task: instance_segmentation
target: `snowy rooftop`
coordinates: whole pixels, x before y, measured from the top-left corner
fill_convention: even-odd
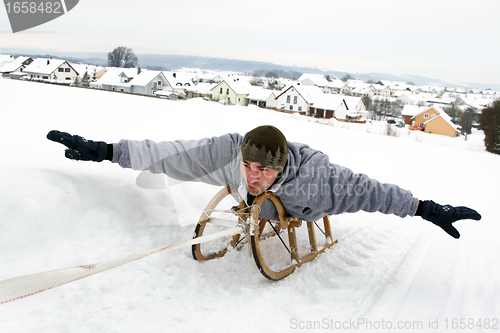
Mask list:
[[[296,83],[292,83],[288,86],[285,86],[281,91],[276,94],[277,96],[278,97],[286,92],[287,92],[287,90],[292,88],[296,89],[299,94],[306,100],[306,102],[310,103],[317,99],[321,99],[325,95],[322,90],[322,89],[316,86],[310,86],[302,84],[295,82]]]
[[[3,66],[0,67],[0,72],[7,73],[13,72],[20,68],[24,62],[30,58],[31,57],[21,56],[9,62],[5,62]],[[1,60],[0,62],[1,64]]]
[[[59,59],[37,58],[34,61],[25,68],[24,72],[31,73],[47,74],[47,75],[52,73],[59,67],[64,63],[67,61],[65,60]]]
[[[278,93],[279,95],[279,91],[267,89],[263,89],[257,88],[251,91],[247,97],[249,99],[261,101],[266,101],[273,94],[275,98]]]
[[[123,81],[124,77],[131,79],[138,75],[138,68],[116,68],[112,67],[107,69],[109,70],[96,82],[100,84],[113,85],[126,85],[127,83]]]
[[[319,74],[317,74],[303,73],[298,80],[300,82],[307,80],[309,80],[317,86],[323,87],[328,85],[329,83],[330,82],[326,79],[325,75]]]
[[[229,78],[227,78],[223,81],[226,82],[236,94],[247,94],[251,92],[255,89],[248,81],[241,80],[238,78],[233,79]]]
[[[192,73],[188,73],[175,71],[163,71],[164,76],[172,87],[181,86],[193,86],[194,84],[192,79],[193,75]]]
[[[415,105],[406,104],[403,108],[402,113],[403,116],[412,116],[412,117],[422,112],[423,111],[428,109],[428,107],[423,107]]]
[[[162,74],[162,72],[160,71],[148,70],[146,71],[142,71],[130,81],[132,85],[144,86],[148,84]]]
[[[13,56],[9,55],[0,54],[0,66],[3,63],[11,62],[12,61],[16,59]]]

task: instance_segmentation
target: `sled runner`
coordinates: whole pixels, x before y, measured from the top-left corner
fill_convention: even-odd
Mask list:
[[[195,229],[193,239],[228,227],[238,225],[243,227],[243,234],[237,234],[228,239],[192,245],[192,254],[195,259],[201,261],[223,257],[232,248],[240,249],[243,244],[249,243],[249,247],[259,271],[267,278],[271,280],[279,280],[287,276],[303,264],[312,261],[319,254],[337,242],[332,239],[330,223],[328,216],[323,217],[323,231],[315,221],[307,221],[307,236],[302,232],[304,228],[299,228],[304,222],[294,217],[286,216],[283,205],[278,197],[270,192],[266,192],[257,197],[251,206],[247,207],[244,201],[235,188],[228,186],[218,192],[207,205],[201,216]],[[274,204],[279,216],[279,221],[270,221],[259,218],[260,208],[266,200],[270,200]],[[316,236],[316,226],[324,235],[324,242],[318,242]],[[224,209],[229,203],[233,204],[236,197],[239,205]]]

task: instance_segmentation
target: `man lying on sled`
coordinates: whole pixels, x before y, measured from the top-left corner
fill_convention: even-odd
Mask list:
[[[108,144],[104,142],[87,140],[79,136],[57,131],[50,131],[46,138],[63,144],[68,148],[64,154],[68,159],[100,162],[106,159],[123,167],[141,171],[148,170],[153,173],[163,173],[172,178],[184,181],[199,181],[214,185],[227,186],[235,186],[249,206],[257,196],[267,191],[271,191],[280,198],[285,210],[286,214],[302,220],[311,221],[319,219],[328,214],[337,214],[361,211],[394,214],[401,217],[412,216],[419,216],[437,225],[454,238],[459,238],[460,234],[451,223],[464,219],[481,220],[481,215],[474,210],[466,207],[458,207],[437,204],[429,200],[422,201],[414,197],[411,192],[392,184],[384,184],[363,174],[356,174],[349,169],[331,162],[328,156],[302,143],[288,142],[280,130],[272,126],[259,126],[242,136],[236,133],[198,140],[154,142],[150,140],[137,141],[129,140],[122,140],[118,143]],[[274,219],[278,217],[274,205],[264,202],[259,216],[266,219]]]

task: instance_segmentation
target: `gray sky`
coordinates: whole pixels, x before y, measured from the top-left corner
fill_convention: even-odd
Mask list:
[[[62,17],[24,32],[12,34],[5,9],[0,9],[0,54],[4,48],[48,49],[57,51],[108,52],[118,45],[132,48],[136,54],[147,53],[192,55],[260,61],[357,73],[377,72],[399,75],[409,74],[430,77],[457,84],[466,83],[500,84],[500,0],[308,0],[255,0],[249,1],[227,0],[81,0],[75,8]]]

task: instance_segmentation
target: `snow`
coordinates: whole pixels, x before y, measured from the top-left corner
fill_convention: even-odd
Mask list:
[[[180,226],[170,197],[166,190],[142,189],[135,184],[139,173],[110,163],[76,162],[64,158],[63,147],[46,139],[46,132],[56,129],[111,143],[123,138],[160,140],[193,139],[233,132],[243,133],[263,123],[278,126],[291,141],[305,142],[329,155],[333,161],[385,182],[395,183],[412,191],[416,197],[454,205],[465,205],[476,209],[484,216],[481,221],[462,221],[455,223],[462,236],[458,241],[419,217],[401,219],[397,217],[363,212],[332,217],[332,230],[339,243],[280,282],[267,281],[258,271],[247,250],[231,251],[223,258],[206,262],[193,261],[189,248],[155,255],[0,307],[0,332],[260,332],[317,331],[396,331],[397,324],[405,326],[407,331],[430,332],[452,331],[452,320],[463,318],[476,320],[469,332],[481,331],[476,321],[495,323],[500,316],[499,221],[497,207],[500,178],[500,156],[485,153],[482,132],[474,131],[468,141],[398,129],[387,137],[387,124],[349,124],[334,122],[317,123],[312,119],[253,107],[227,106],[201,100],[172,101],[110,92],[0,79],[1,122],[0,165],[0,280],[33,273],[113,259],[124,254],[151,249],[192,238],[194,225]],[[198,184],[186,204],[204,205],[220,189]]]

